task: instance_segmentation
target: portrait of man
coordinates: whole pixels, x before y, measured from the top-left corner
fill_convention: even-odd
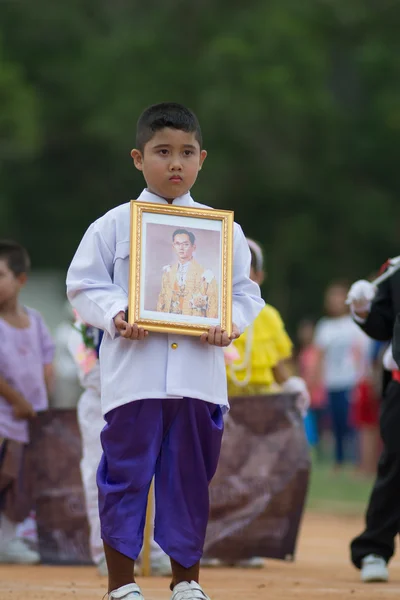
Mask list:
[[[176,256],[176,261],[163,267],[161,275],[161,284],[157,304],[157,311],[172,314],[212,318],[218,318],[218,310],[219,302],[217,281],[213,271],[198,263],[194,257],[196,249],[196,237],[194,233],[184,228],[177,228],[172,235],[172,245],[173,251]]]

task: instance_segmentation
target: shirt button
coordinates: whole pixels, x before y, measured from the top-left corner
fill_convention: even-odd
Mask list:
[[[178,344],[176,343],[172,343],[171,346],[172,349],[174,350],[178,348]]]

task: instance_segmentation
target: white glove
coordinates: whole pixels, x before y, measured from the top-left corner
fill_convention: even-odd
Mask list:
[[[297,407],[304,418],[307,413],[310,403],[310,397],[308,389],[305,382],[301,377],[293,376],[286,380],[282,386],[283,391],[289,393],[293,393],[298,395],[296,403]]]
[[[350,289],[347,297],[346,304],[349,304],[356,313],[366,312],[370,311],[372,301],[376,295],[377,289],[373,284],[365,280],[358,280],[352,285]]]

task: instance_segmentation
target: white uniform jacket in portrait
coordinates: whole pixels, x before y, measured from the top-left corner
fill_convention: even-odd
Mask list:
[[[139,399],[191,397],[228,407],[227,390],[223,349],[201,343],[198,337],[150,332],[144,341],[127,340],[117,333],[113,320],[119,311],[125,311],[128,305],[129,260],[130,250],[130,204],[126,203],[111,210],[92,224],[85,234],[71,263],[67,276],[67,291],[69,299],[83,321],[105,331],[100,351],[102,409],[104,414],[119,406]],[[234,322],[241,332],[254,320],[264,305],[258,285],[250,280],[250,252],[241,227],[235,223],[234,228],[232,313]],[[209,208],[194,201],[189,193],[174,200],[174,205]],[[166,204],[165,200],[145,190],[137,200],[145,202]]]

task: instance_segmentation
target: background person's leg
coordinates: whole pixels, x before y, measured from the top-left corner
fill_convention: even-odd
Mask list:
[[[352,562],[357,568],[361,568],[361,560],[370,554],[375,554],[383,558],[388,562],[394,554],[394,542],[400,528],[400,454],[389,454],[385,449],[378,464],[378,473],[370,499],[366,515],[366,528],[363,533],[354,539],[351,544],[351,554]]]
[[[344,462],[344,448],[346,433],[346,412],[343,405],[344,401],[343,393],[338,391],[330,391],[328,395],[332,431],[334,442],[334,463],[336,467],[341,467]]]
[[[85,499],[86,509],[90,530],[90,546],[93,562],[98,566],[104,558],[104,554],[103,543],[101,538],[99,512],[98,503],[98,491],[96,479],[98,468],[102,454],[100,435],[105,423],[101,409],[101,399],[94,389],[88,389],[81,395],[77,409],[78,422],[81,434],[82,444],[82,458],[80,463],[80,467]]]

